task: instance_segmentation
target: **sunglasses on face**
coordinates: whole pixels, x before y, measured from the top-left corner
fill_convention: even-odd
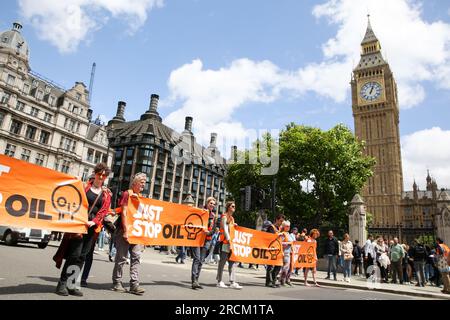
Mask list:
[[[109,174],[103,173],[99,173],[97,174],[98,176],[103,178],[104,177],[108,177]]]

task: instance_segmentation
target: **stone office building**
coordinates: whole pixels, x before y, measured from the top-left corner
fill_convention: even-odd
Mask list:
[[[84,84],[78,81],[72,89],[66,90],[32,71],[29,65],[29,51],[27,43],[21,33],[22,25],[14,22],[12,30],[0,33],[0,153],[32,163],[79,177],[85,180],[92,171],[96,163],[100,161],[111,163],[112,159],[112,152],[108,150],[105,126],[98,122],[91,123],[92,112],[89,101],[89,93]]]
[[[125,122],[124,114],[126,102],[119,102],[116,116],[108,122],[108,137],[110,146],[115,152],[113,163],[114,176],[110,185],[116,200],[119,192],[129,188],[131,178],[135,173],[142,172],[147,174],[148,178],[143,194],[151,198],[177,203],[181,203],[190,193],[194,199],[196,207],[202,207],[209,196],[214,196],[217,200],[218,209],[221,213],[224,207],[225,195],[224,177],[226,172],[226,160],[221,156],[216,144],[217,135],[212,132],[210,145],[206,148],[196,143],[192,130],[193,119],[186,116],[185,130],[180,134],[162,123],[162,119],[157,111],[159,96],[154,94],[151,98],[149,109],[137,120]]]

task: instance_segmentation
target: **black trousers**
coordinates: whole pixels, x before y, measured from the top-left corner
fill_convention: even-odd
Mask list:
[[[87,254],[83,268],[83,271],[81,280],[83,281],[87,281],[92,265],[93,261],[93,257],[95,248],[95,243],[93,243],[92,247],[88,254]]]
[[[373,259],[371,255],[369,253],[367,259],[368,260],[364,259],[364,271],[365,269],[366,278],[369,278],[370,276],[370,275],[367,270],[369,266],[373,265]]]
[[[60,282],[67,282],[68,278],[75,272],[81,272],[82,269],[87,256],[92,248],[94,243],[94,239],[95,227],[88,228],[88,233],[83,235],[83,237],[79,239],[71,239],[69,242],[69,246],[65,258],[66,260],[61,273],[60,278]],[[71,266],[75,266],[79,267],[74,270],[67,270]]]
[[[277,277],[281,269],[281,266],[276,266],[268,265],[266,271],[266,285],[275,284],[277,279]]]

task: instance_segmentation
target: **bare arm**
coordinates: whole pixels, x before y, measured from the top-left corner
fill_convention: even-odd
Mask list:
[[[229,241],[230,241],[230,236],[229,225],[227,223],[227,218],[225,215],[222,219],[221,223],[223,224],[224,235],[226,240]]]

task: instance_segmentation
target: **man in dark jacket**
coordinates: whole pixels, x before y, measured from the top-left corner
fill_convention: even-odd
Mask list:
[[[328,237],[325,242],[325,255],[327,256],[328,262],[327,277],[324,279],[330,279],[330,273],[333,272],[334,279],[336,282],[337,278],[336,264],[339,254],[339,247],[338,240],[335,238],[332,230],[331,229],[328,233]]]
[[[428,254],[424,245],[418,241],[416,239],[415,244],[415,246],[413,247],[411,251],[411,255],[414,261],[414,268],[416,272],[417,278],[417,282],[416,286],[424,287],[425,285],[425,275],[424,271],[425,265],[428,255]]]

